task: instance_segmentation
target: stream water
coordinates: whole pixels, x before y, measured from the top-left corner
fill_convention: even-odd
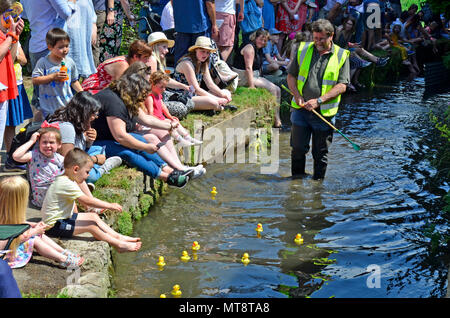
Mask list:
[[[260,174],[260,164],[211,164],[207,166],[207,175],[191,182],[183,190],[172,189],[152,209],[148,216],[136,223],[133,235],[140,236],[144,244],[138,253],[119,254],[115,256],[115,286],[118,297],[158,297],[162,293],[169,295],[173,285],[179,284],[185,297],[442,297],[446,295],[449,258],[447,253],[432,252],[430,239],[425,233],[432,223],[436,232],[448,234],[448,225],[442,217],[442,197],[450,187],[446,182],[430,185],[430,180],[436,173],[429,160],[434,156],[436,135],[428,118],[430,110],[444,112],[450,99],[450,93],[442,93],[423,99],[424,83],[418,79],[413,83],[404,82],[345,97],[337,117],[336,126],[363,149],[357,153],[338,133],[334,135],[326,178],[322,183],[311,179],[290,180],[290,159],[289,132],[280,133],[279,173],[270,175]],[[161,272],[156,265],[159,255],[165,256],[166,265]],[[201,246],[195,260],[190,247],[197,240]],[[187,250],[192,258],[186,264],[179,259],[183,250]],[[250,262],[246,267],[240,262],[243,252],[249,252]],[[294,243],[296,233],[302,233],[305,242],[299,246]],[[257,223],[263,224],[262,236],[258,237],[255,230]],[[210,191],[214,185],[218,192],[215,201],[211,199]],[[306,168],[312,172],[311,157]]]

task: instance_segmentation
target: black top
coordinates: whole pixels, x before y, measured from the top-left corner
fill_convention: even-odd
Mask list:
[[[136,126],[137,120],[137,116],[132,116],[127,109],[121,98],[113,91],[109,88],[105,88],[93,96],[102,104],[102,106],[97,119],[92,123],[92,127],[96,129],[97,133],[97,140],[114,140],[107,122],[107,117],[115,117],[119,118],[125,122],[126,126],[126,132],[130,132],[134,131]]]
[[[252,67],[253,71],[260,71],[262,64],[263,60],[263,52],[262,48],[258,49],[254,43],[250,42],[251,43],[246,43],[241,45],[238,50],[238,54],[235,55],[233,66],[237,69],[241,70],[245,70],[245,62],[244,57],[241,52],[244,47],[248,44],[250,44],[254,47],[255,54]]]

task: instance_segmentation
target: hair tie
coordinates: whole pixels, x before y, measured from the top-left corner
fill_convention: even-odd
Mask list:
[[[42,123],[41,128],[55,128],[59,130],[60,128],[58,123],[57,122],[53,123],[48,123],[46,120]]]

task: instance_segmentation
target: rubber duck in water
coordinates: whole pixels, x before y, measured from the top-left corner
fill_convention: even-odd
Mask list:
[[[194,241],[192,245],[192,249],[194,253],[195,252],[199,250],[200,248],[200,244],[196,241]]]
[[[182,254],[183,255],[179,258],[183,261],[186,262],[190,260],[190,256],[188,255],[187,251],[183,251]]]
[[[261,223],[258,223],[256,228],[255,229],[258,235],[262,234],[260,233],[263,232],[263,227]]]
[[[180,286],[177,284],[173,286],[173,290],[171,292],[172,295],[176,297],[180,297],[182,294],[181,289],[180,291]]]
[[[299,233],[298,233],[295,238],[294,241],[297,245],[299,245],[303,244],[303,240],[304,241],[301,234]]]
[[[244,265],[248,265],[249,261],[250,263],[249,255],[248,253],[244,253],[241,259],[241,261]]]
[[[166,264],[163,256],[159,256],[158,262],[155,264],[160,267],[164,267]]]
[[[166,295],[164,293],[160,295],[160,298],[166,298]]]
[[[213,194],[213,196],[217,195],[218,192],[216,191],[216,187],[212,187],[212,191],[210,192],[212,196]]]

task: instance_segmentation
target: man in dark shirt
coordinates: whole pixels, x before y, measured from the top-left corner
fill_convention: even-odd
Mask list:
[[[305,168],[306,154],[309,150],[309,143],[312,135],[312,153],[314,161],[314,179],[323,179],[326,171],[328,148],[332,141],[333,130],[315,114],[310,110],[314,109],[320,112],[329,122],[334,122],[334,115],[337,111],[341,93],[345,93],[346,87],[350,82],[349,52],[333,44],[334,28],[328,20],[320,19],[313,23],[313,43],[300,43],[298,57],[292,62],[288,71],[287,82],[293,96],[291,115],[292,128],[291,133],[291,169],[293,178],[299,178],[306,175]],[[335,81],[330,80],[330,72],[339,72]],[[302,76],[301,68],[303,70],[309,64],[309,71],[307,68],[307,76]],[[323,85],[329,85],[325,89]]]

